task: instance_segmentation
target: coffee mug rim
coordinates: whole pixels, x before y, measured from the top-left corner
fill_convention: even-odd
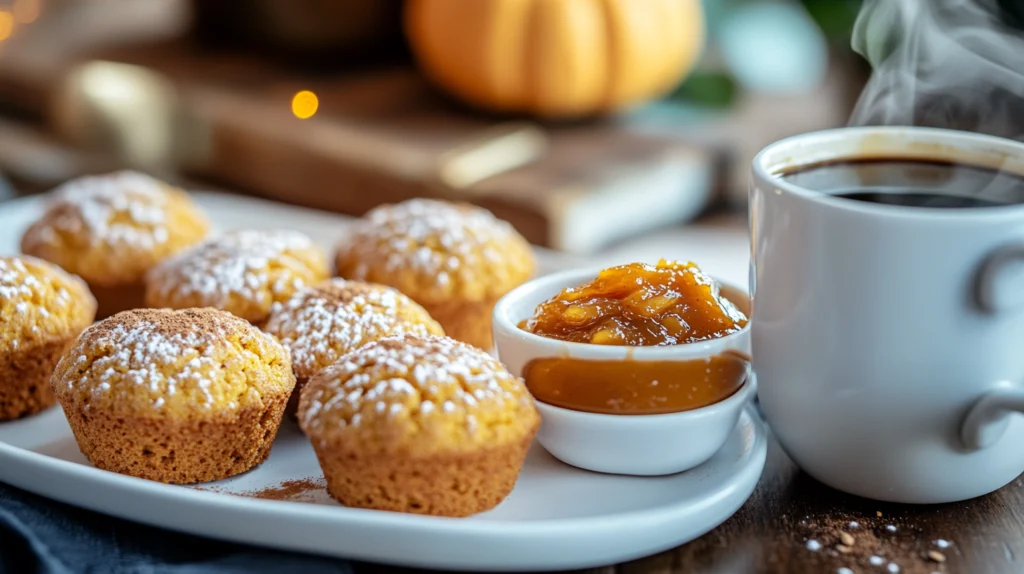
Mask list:
[[[868,203],[848,199],[798,186],[779,177],[768,164],[768,158],[798,144],[820,140],[824,143],[846,135],[862,139],[874,135],[904,136],[916,134],[932,136],[937,143],[964,144],[992,150],[1004,150],[1009,154],[1015,152],[1024,165],[1024,142],[968,131],[916,126],[860,126],[834,128],[802,133],[778,140],[762,149],[753,159],[752,168],[755,178],[772,184],[777,194],[787,194],[837,209],[877,216],[936,220],[995,219],[1018,218],[1024,215],[1024,203],[996,206],[931,209],[907,206]],[[850,154],[831,157],[815,161],[793,162],[793,167],[832,160],[853,159],[872,156],[866,154],[861,156]],[[925,155],[915,156],[908,152],[906,158],[925,157]],[[1018,174],[1024,178],[1024,171]]]

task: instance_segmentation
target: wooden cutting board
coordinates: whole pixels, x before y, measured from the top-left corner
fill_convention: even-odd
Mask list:
[[[248,55],[200,47],[183,36],[182,16],[161,0],[165,11],[128,9],[131,5],[115,0],[116,9],[94,7],[83,13],[72,6],[18,34],[0,56],[0,101],[45,119],[63,139],[84,149],[112,151],[126,163],[170,178],[182,172],[277,200],[357,215],[381,203],[423,196],[469,201],[487,207],[517,226],[533,243],[573,252],[590,252],[631,235],[696,217],[713,201],[715,152],[698,145],[632,130],[626,122],[606,121],[549,126],[526,120],[478,114],[446,99],[410,67],[327,74],[304,73]],[[313,90],[319,97],[319,109],[314,117],[302,121],[291,114],[291,97],[299,90]],[[74,35],[75,22],[87,17],[104,32]]]

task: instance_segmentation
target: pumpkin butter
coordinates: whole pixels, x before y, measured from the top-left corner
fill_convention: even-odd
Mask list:
[[[664,414],[696,409],[716,403],[729,397],[741,387],[745,379],[747,358],[739,354],[724,353],[705,359],[677,361],[595,360],[568,358],[544,358],[531,361],[524,369],[524,378],[530,391],[538,400],[559,407],[586,412],[610,414]]]
[[[521,328],[541,336],[578,343],[635,347],[677,345],[705,341],[738,332],[747,324],[747,318],[732,301],[722,295],[718,284],[693,264],[661,261],[656,265],[634,263],[604,270],[591,282],[564,290],[538,306],[533,316],[520,324]],[[750,357],[733,350],[718,355],[688,360],[598,360],[563,357],[538,358],[525,365],[523,373],[527,386],[536,399],[552,405],[579,411],[610,414],[664,414],[700,408],[722,401],[737,391],[746,379]]]
[[[746,325],[747,319],[731,301],[721,295],[718,284],[692,263],[675,263],[662,260],[656,265],[633,263],[602,270],[592,282],[580,286],[567,288],[538,306],[532,318],[520,325],[526,330],[541,336],[574,342],[608,345],[637,346],[659,346],[692,343],[720,337],[737,332]]]

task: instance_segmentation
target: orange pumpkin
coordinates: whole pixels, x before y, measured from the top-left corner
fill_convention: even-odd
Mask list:
[[[405,32],[422,69],[441,87],[470,104],[495,111],[531,114],[546,117],[574,117],[614,111],[661,95],[675,87],[694,65],[704,43],[704,23],[700,0],[408,0],[405,10]]]

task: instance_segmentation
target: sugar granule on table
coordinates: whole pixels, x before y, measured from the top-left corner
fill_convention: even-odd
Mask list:
[[[841,567],[837,569],[837,574],[854,574],[854,571],[849,568],[845,567]]]
[[[807,549],[816,552],[820,550],[822,546],[817,540],[812,539],[808,540],[806,545]]]
[[[938,539],[934,541],[934,543],[937,547],[944,549],[950,546],[952,543],[946,540],[942,539]]]
[[[928,549],[939,550],[937,539],[910,539],[910,535],[917,531],[913,522],[897,522],[892,515],[889,520],[877,517],[836,513],[832,516],[806,516],[806,523],[801,525],[803,532],[802,540],[806,542],[812,540],[820,544],[820,553],[828,556],[830,571],[835,572],[838,567],[848,567],[858,574],[877,572],[881,574],[926,574],[945,567],[927,556]],[[857,527],[850,526],[855,522]]]

